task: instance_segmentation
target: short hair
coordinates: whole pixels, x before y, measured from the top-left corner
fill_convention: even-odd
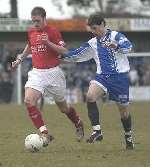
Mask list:
[[[106,22],[103,16],[101,15],[103,14],[97,13],[93,13],[95,14],[90,15],[88,19],[88,24],[89,26],[96,25],[101,25],[103,22],[105,27],[106,23]]]
[[[44,8],[40,7],[34,7],[31,12],[31,16],[40,16],[44,18],[45,16],[46,18],[46,12]]]

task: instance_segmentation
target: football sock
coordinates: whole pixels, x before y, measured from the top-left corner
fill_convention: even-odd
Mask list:
[[[101,133],[101,129],[100,125],[95,125],[97,126],[93,126],[92,125],[93,131],[97,131]]]
[[[99,117],[99,113],[98,108],[96,102],[87,102],[88,114],[88,116],[90,120],[92,126],[95,127],[95,126],[100,125]]]
[[[30,117],[34,125],[37,129],[41,129],[40,128],[42,129],[40,131],[43,133],[48,133],[48,131],[46,127],[44,125],[44,121],[43,121],[41,113],[39,112],[36,106],[30,106],[32,107],[27,107],[28,113],[29,113],[29,117]],[[41,128],[41,127],[45,127],[46,128]]]
[[[79,127],[78,126],[80,119],[75,110],[73,107],[70,107],[69,110],[68,114],[67,112],[66,114],[69,119],[74,123],[75,127]]]
[[[39,131],[43,134],[48,134],[48,128],[47,130],[46,126],[41,126],[39,129]]]
[[[127,132],[131,131],[132,122],[131,119],[131,115],[130,115],[126,118],[121,118],[121,121],[125,132]]]

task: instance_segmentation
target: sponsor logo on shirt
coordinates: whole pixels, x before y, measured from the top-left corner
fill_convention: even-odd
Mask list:
[[[46,45],[42,44],[36,44],[38,45],[31,46],[31,49],[32,53],[39,52],[45,52],[47,49]]]

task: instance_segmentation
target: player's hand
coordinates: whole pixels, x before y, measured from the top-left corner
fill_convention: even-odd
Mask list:
[[[113,49],[116,49],[118,45],[116,43],[112,42],[105,42],[103,45],[106,47]]]
[[[11,69],[14,70],[16,69],[21,62],[21,60],[19,59],[17,59],[11,63]]]

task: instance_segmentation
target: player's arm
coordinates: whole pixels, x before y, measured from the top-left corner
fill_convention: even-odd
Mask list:
[[[41,39],[47,46],[51,48],[56,52],[59,54],[61,54],[61,55],[67,52],[69,50],[63,46],[65,46],[65,42],[64,42],[60,32],[55,28],[52,29],[52,30],[48,32],[49,33],[44,35],[43,35]],[[50,40],[48,34],[51,34],[52,34]]]
[[[31,53],[29,44],[27,44],[22,53],[17,55],[16,60],[12,62],[12,69],[17,68],[19,64],[23,61],[23,59],[29,55]]]
[[[88,42],[85,43],[78,48],[77,49],[69,50],[62,44],[59,42],[63,42],[61,35],[56,29],[53,34],[53,42],[49,40],[48,36],[44,36],[44,38],[42,38],[43,42],[47,43],[45,44],[47,45],[55,51],[60,55],[63,57],[61,58],[65,58],[69,59],[66,61],[74,61],[79,62],[80,60],[80,62],[89,60],[89,59],[93,58],[93,50]]]
[[[65,43],[64,42],[60,33],[57,29],[53,29],[53,38],[51,40],[53,41],[50,41],[48,35],[46,35],[42,37],[42,41],[49,47],[51,48],[60,55],[61,55],[62,60],[63,59],[65,59],[65,61],[69,61],[73,62],[71,61],[79,62],[86,61],[92,58],[93,58],[93,54],[92,54],[93,52],[91,54],[92,49],[88,42],[85,43],[78,48],[77,49],[69,50],[65,47],[64,46]]]
[[[58,53],[61,54],[63,59],[67,61],[74,62],[80,62],[87,61],[93,58],[93,54],[94,54],[93,50],[87,41],[86,43],[85,43],[80,46],[79,48],[73,49],[68,50],[68,49],[62,46],[57,45],[49,41],[48,42],[49,46]]]
[[[104,46],[115,50],[116,52],[125,54],[131,52],[132,48],[132,45],[130,41],[122,34],[118,32],[116,35],[115,40],[113,41],[108,42],[110,41],[107,42],[107,41],[103,44]]]
[[[115,38],[117,45],[116,50],[117,52],[125,54],[131,52],[132,48],[132,44],[131,43],[123,34],[119,33],[118,32]]]
[[[68,52],[68,49],[66,47],[55,44],[48,40],[47,39],[47,43],[49,47],[50,47],[59,54],[63,55],[64,54]]]
[[[80,62],[89,60],[89,59],[93,58],[92,55],[91,51],[92,49],[87,41],[86,43],[85,43],[78,48],[71,50],[67,49],[65,46],[65,44],[60,33],[57,29],[53,29],[53,38],[50,40],[49,41],[48,35],[43,36],[42,41],[43,39],[43,41],[47,46],[51,48],[61,56],[61,59],[63,59],[66,61],[71,62],[73,61],[74,62]]]

